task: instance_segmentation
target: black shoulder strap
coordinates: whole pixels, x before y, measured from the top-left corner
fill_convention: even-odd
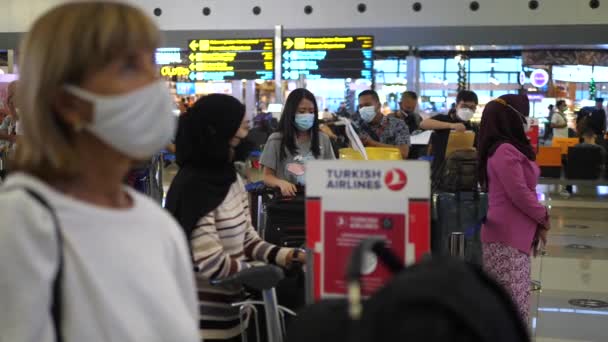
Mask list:
[[[62,292],[61,288],[62,282],[62,277],[64,261],[63,244],[63,237],[61,231],[58,217],[55,211],[48,201],[36,191],[29,188],[23,188],[27,193],[41,205],[47,209],[51,215],[57,240],[58,248],[58,268],[52,283],[52,295],[53,295],[51,307],[51,313],[55,334],[55,341],[60,342],[64,341],[61,327],[62,317],[61,306]]]

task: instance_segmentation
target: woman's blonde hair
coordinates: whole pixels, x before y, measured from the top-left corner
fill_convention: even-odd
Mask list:
[[[159,32],[157,26],[142,11],[124,3],[105,1],[92,1],[90,2],[74,2],[58,6],[37,19],[24,39],[20,51],[20,78],[17,94],[20,122],[23,128],[23,134],[18,142],[17,152],[14,160],[15,168],[47,179],[69,177],[79,172],[75,168],[75,148],[71,138],[72,130],[59,117],[54,109],[55,98],[66,84],[80,85],[90,74],[100,70],[117,59],[142,49],[155,50],[159,44]]]

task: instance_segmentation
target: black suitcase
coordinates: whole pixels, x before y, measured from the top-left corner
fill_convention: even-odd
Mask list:
[[[306,236],[305,229],[305,197],[301,195],[294,198],[285,198],[277,197],[270,200],[264,205],[265,213],[265,221],[263,231],[264,238],[266,241],[281,247],[288,247],[295,248],[302,247],[305,243]]]
[[[280,247],[295,248],[300,248],[304,246],[306,237],[305,220],[305,198],[302,191],[302,195],[299,195],[294,198],[285,198],[276,195],[272,198],[265,198],[263,206],[263,222],[261,225],[261,234],[266,241]],[[305,304],[305,276],[302,268],[296,268],[287,272],[285,278],[277,285],[276,290],[278,300],[280,304],[295,311],[301,309]],[[289,317],[287,317],[286,324],[290,323]]]
[[[480,192],[460,192],[456,193],[442,192],[433,194],[433,200],[431,236],[431,247],[433,255],[437,255],[444,256],[449,254],[450,235],[457,232],[464,233],[465,237],[465,261],[479,265],[482,265],[482,251],[480,235],[481,227],[481,223],[487,213],[488,207],[488,198],[486,193]]]

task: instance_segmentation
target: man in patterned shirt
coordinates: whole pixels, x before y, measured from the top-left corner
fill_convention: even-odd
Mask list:
[[[407,159],[410,148],[410,133],[408,128],[404,121],[392,116],[384,116],[381,111],[381,105],[378,94],[372,90],[367,90],[360,93],[358,98],[359,106],[359,112],[353,116],[353,123],[358,132],[362,142],[367,147],[381,147],[398,148],[401,152],[402,158]]]

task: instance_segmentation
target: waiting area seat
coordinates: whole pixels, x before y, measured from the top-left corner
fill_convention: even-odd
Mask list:
[[[570,147],[568,150],[568,156],[565,171],[565,175],[567,179],[584,180],[596,180],[601,177],[603,160],[601,147],[593,145],[585,145],[581,146]]]
[[[544,147],[540,146],[536,161],[541,170],[541,177],[552,178],[560,178],[562,174],[562,151],[561,147]]]
[[[552,139],[552,147],[557,147],[561,148],[561,154],[563,155],[567,155],[568,153],[568,148],[576,146],[579,142],[579,138],[561,138],[557,137]]]

